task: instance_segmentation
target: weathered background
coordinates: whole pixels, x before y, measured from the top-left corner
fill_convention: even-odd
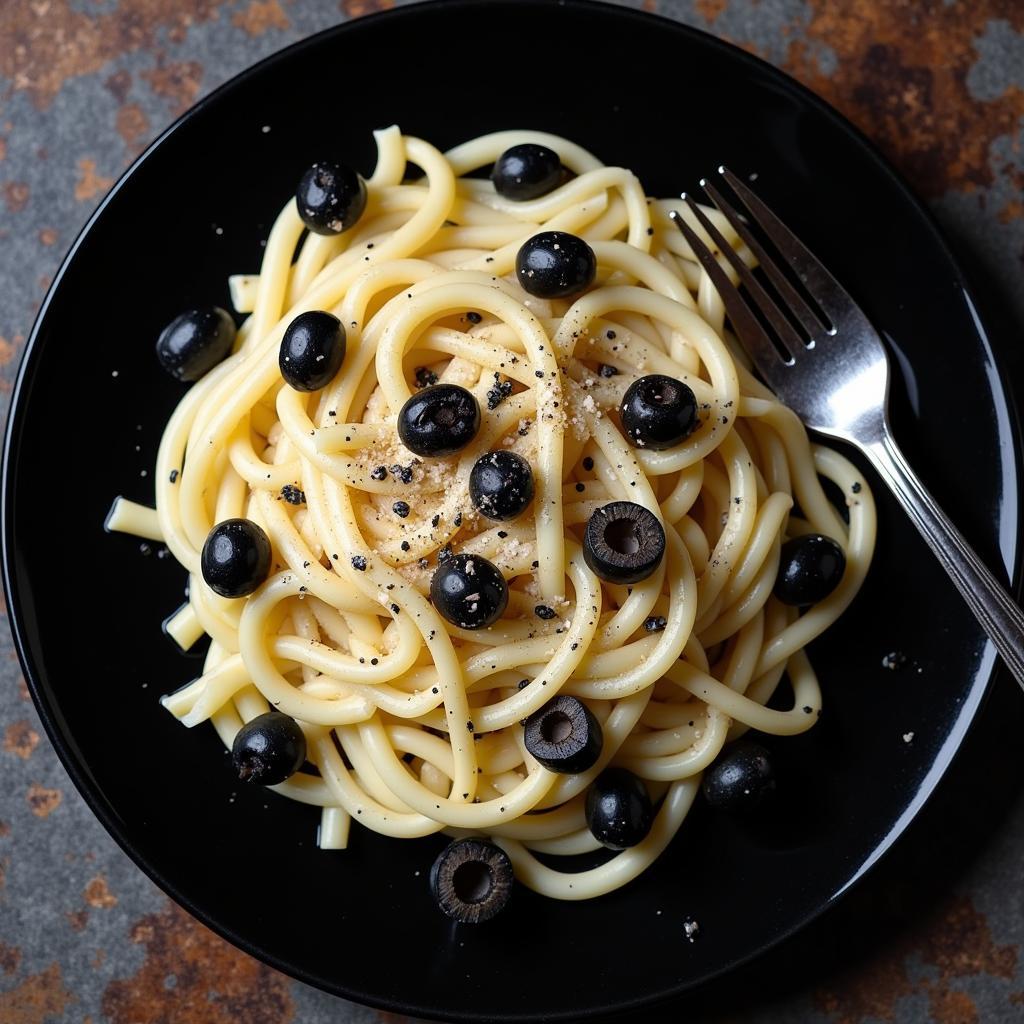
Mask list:
[[[105,190],[154,136],[195,100],[258,58],[335,22],[394,5],[386,0],[26,0],[0,0],[0,407],[5,411],[25,335],[62,255]],[[0,1024],[41,1024],[46,1021],[185,1024],[396,1021],[395,1017],[339,1001],[277,974],[226,944],[168,901],[123,855],[87,810],[43,738],[3,622],[0,629],[0,985]],[[1003,353],[1022,381],[1024,302],[1024,1],[1020,0],[659,0],[642,6],[723,36],[791,72],[848,115],[888,154],[935,211],[973,277],[991,322],[1017,343]],[[1008,681],[993,700],[957,769],[955,789],[946,785],[904,846],[869,883],[800,941],[682,1009],[691,1020],[856,1024],[883,1021],[965,1024],[1024,1020],[1024,810],[1019,759],[998,752],[1020,748],[1024,703]]]

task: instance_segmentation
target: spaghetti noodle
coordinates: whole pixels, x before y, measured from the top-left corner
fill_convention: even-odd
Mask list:
[[[362,218],[344,234],[305,236],[296,202],[288,202],[272,228],[259,274],[231,278],[233,302],[245,318],[233,353],[189,389],[165,429],[156,464],[156,512],[118,499],[108,526],[162,540],[190,575],[189,601],[167,626],[182,648],[211,637],[202,676],[162,701],[189,728],[209,720],[229,748],[243,724],[274,708],[300,722],[311,765],[273,788],[282,795],[321,808],[320,846],[345,847],[351,821],[391,837],[485,834],[506,851],[520,882],[554,899],[589,899],[625,884],[653,862],[680,828],[697,794],[703,770],[745,730],[791,736],[814,725],[822,695],[804,648],[843,612],[866,577],[876,523],[871,495],[857,470],[833,449],[810,444],[799,419],[758,382],[724,328],[723,304],[668,214],[675,212],[706,237],[680,200],[649,200],[630,170],[606,166],[570,141],[535,131],[498,132],[443,152],[392,127],[376,133],[379,155]],[[583,528],[600,507],[625,499],[652,511],[665,529],[665,556],[650,577],[629,587],[599,580],[582,556]],[[599,850],[583,810],[587,787],[612,762],[643,779],[658,812],[644,841],[583,872],[557,869],[557,857]],[[467,388],[485,410],[476,439],[456,455],[417,461],[398,439],[395,416],[419,385],[434,380]],[[624,391],[644,372],[685,381],[698,401],[699,428],[663,452],[629,444],[617,415]],[[509,583],[508,607],[494,625],[470,631],[445,620],[428,598],[432,574],[449,550],[489,559]],[[540,300],[523,290],[515,275],[516,253],[528,237],[550,229],[574,233],[591,245],[598,266],[595,286],[571,300]],[[580,774],[557,774],[541,766],[526,747],[522,722],[558,695],[574,695],[600,724],[603,741],[596,764]],[[212,526],[235,516],[262,526],[273,546],[273,563],[266,582],[246,599],[221,598],[203,582],[199,557]],[[283,383],[277,354],[289,322],[310,310],[332,311],[346,328],[347,350],[340,373],[321,391],[306,394]],[[846,556],[845,574],[831,594],[801,614],[772,595],[784,540],[807,532],[834,538]],[[476,512],[467,489],[477,459],[497,449],[520,454],[532,465],[537,490],[531,507],[512,521],[495,523]],[[573,175],[540,198],[512,201],[472,173],[523,142],[551,147]],[[818,476],[832,480],[848,499],[848,524],[826,498]],[[794,695],[788,711],[766,706],[786,674]],[[749,263],[753,259],[725,220],[709,209],[716,226]],[[405,180],[407,162],[422,169],[422,179]]]

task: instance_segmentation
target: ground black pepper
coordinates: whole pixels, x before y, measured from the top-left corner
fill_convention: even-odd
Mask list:
[[[426,367],[417,367],[414,372],[416,386],[421,389],[437,383],[438,379],[437,375]]]
[[[487,391],[486,396],[488,409],[492,411],[498,407],[504,399],[510,396],[513,391],[514,385],[511,380],[506,380],[502,381],[499,373],[495,372],[494,377],[495,383],[493,387]]]

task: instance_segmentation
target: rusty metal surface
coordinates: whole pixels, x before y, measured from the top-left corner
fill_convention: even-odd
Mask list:
[[[24,337],[61,257],[108,186],[149,140],[196,99],[259,58],[322,27],[393,4],[387,0],[0,0],[0,412],[5,412]],[[167,900],[116,847],[79,798],[45,739],[19,672],[4,618],[0,636],[0,1023],[193,1024],[398,1021],[396,1017],[343,1002],[283,977],[226,944]],[[1024,3],[1019,0],[664,0],[635,4],[722,35],[793,73],[850,117],[893,160],[935,211],[993,312],[1024,336]],[[939,796],[906,852],[803,941],[730,986],[721,986],[682,1011],[693,1021],[826,1024],[1011,1022],[1024,1020],[1024,802],[1018,782],[1022,762],[999,750],[1019,750],[1024,704],[1008,685],[987,712],[996,730],[964,757],[958,790]],[[1006,354],[1022,380],[1022,343]]]

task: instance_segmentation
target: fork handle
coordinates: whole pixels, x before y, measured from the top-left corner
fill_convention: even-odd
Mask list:
[[[895,494],[998,650],[1011,673],[1024,689],[1024,613],[976,554],[924,486],[905,459],[889,432],[885,430],[880,440],[865,446],[865,452],[879,473]]]

